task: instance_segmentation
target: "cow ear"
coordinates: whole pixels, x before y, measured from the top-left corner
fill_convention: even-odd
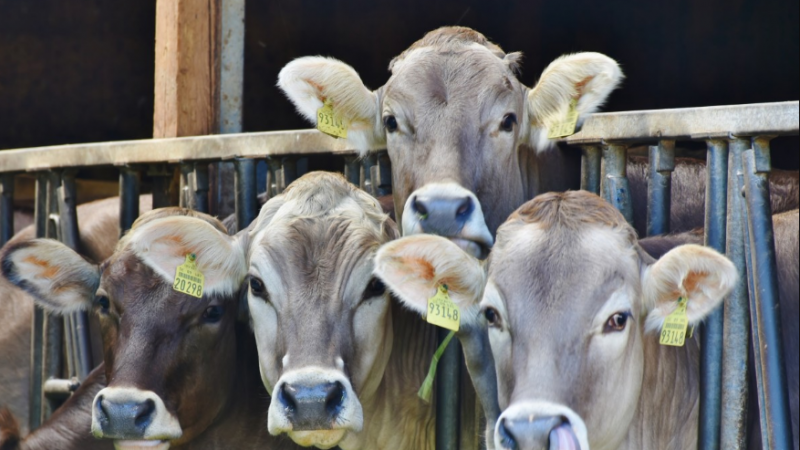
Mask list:
[[[36,239],[9,246],[2,255],[2,273],[7,280],[32,295],[37,304],[50,311],[65,314],[90,307],[98,287],[100,279],[99,268],[85,260],[82,256],[60,242],[47,239]]]
[[[317,124],[317,112],[327,100],[331,103],[335,115],[343,119],[348,126],[346,139],[362,153],[385,146],[385,137],[380,116],[378,94],[369,90],[363,83],[358,74],[352,67],[336,59],[314,56],[295,59],[284,67],[279,74],[278,86],[295,105],[299,113],[313,123]]]
[[[551,63],[544,71],[535,87],[528,92],[527,107],[530,126],[529,141],[537,150],[545,150],[549,147],[548,132],[553,126],[564,121],[567,117],[571,102],[577,100],[575,107],[580,124],[586,116],[598,110],[624,77],[616,61],[600,53],[587,52],[562,56]]]
[[[406,306],[425,316],[427,311],[427,300],[435,295],[440,285],[447,285],[450,298],[460,307],[467,307],[477,303],[481,297],[485,283],[485,273],[480,262],[460,249],[457,245],[446,239],[438,236],[421,234],[402,238],[384,245],[378,251],[375,258],[375,273]]]
[[[665,318],[676,310],[680,297],[687,299],[687,315],[690,324],[696,324],[722,303],[724,297],[728,295],[735,285],[738,279],[737,271],[732,262],[722,255],[710,248],[696,245],[682,245],[671,250],[654,263],[643,270],[643,296],[648,314],[646,328],[651,331],[660,330]]]

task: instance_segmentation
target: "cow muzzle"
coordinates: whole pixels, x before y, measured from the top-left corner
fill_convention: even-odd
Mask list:
[[[402,219],[403,235],[422,234],[435,234],[449,239],[475,258],[483,259],[487,257],[493,243],[493,238],[486,225],[480,203],[474,194],[461,186],[453,182],[446,183],[431,183],[413,192],[405,204]]]
[[[269,432],[275,436],[285,432],[298,444],[304,446],[313,446],[324,449],[331,448],[339,444],[349,431],[360,432],[363,425],[363,414],[361,405],[349,381],[340,371],[320,368],[305,368],[287,373],[276,384],[269,409],[268,424]]]
[[[589,450],[588,441],[585,425],[581,418],[569,408],[559,405],[543,402],[517,404],[506,410],[499,419],[495,427],[495,444],[497,449],[510,450]]]
[[[110,387],[102,390],[97,394],[93,402],[92,417],[92,433],[97,438],[114,439],[117,450],[167,450],[170,445],[169,441],[182,437],[182,430],[177,419],[167,410],[161,398],[151,391],[145,391],[134,388],[120,388]]]

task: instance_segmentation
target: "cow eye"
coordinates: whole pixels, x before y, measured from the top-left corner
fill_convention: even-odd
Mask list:
[[[499,313],[495,308],[491,307],[485,307],[483,311],[483,315],[487,322],[489,326],[493,326],[495,327],[500,325],[500,317]]]
[[[507,113],[501,121],[500,128],[503,131],[509,132],[513,131],[514,126],[517,122],[517,116],[513,113]]]
[[[103,295],[98,295],[95,299],[95,303],[99,306],[104,313],[108,312],[110,305],[110,301],[107,296]]]
[[[624,330],[627,322],[630,316],[630,314],[626,312],[618,312],[609,317],[604,327],[604,332],[618,332]]]
[[[266,292],[264,284],[259,278],[250,275],[249,283],[250,289],[252,294],[258,296],[264,296]]]
[[[395,116],[391,115],[388,115],[383,118],[384,126],[387,132],[395,132],[398,128],[398,124],[396,119]]]
[[[210,323],[215,323],[219,322],[222,317],[224,312],[224,308],[218,304],[213,306],[209,306],[204,312],[202,317],[205,322]]]
[[[380,279],[376,278],[372,278],[366,288],[363,294],[362,299],[366,299],[374,297],[381,296],[385,293],[386,287]]]

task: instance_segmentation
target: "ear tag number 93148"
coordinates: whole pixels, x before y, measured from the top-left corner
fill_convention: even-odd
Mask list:
[[[342,138],[347,138],[347,125],[342,119],[334,114],[333,106],[330,100],[326,100],[321,108],[317,109],[317,129],[320,131],[333,137]]]
[[[173,285],[173,290],[180,292],[199,298],[202,297],[204,286],[204,276],[200,270],[196,267],[196,256],[193,252],[186,255],[184,263],[176,267],[175,279]]]
[[[688,299],[680,296],[677,309],[665,318],[660,337],[660,344],[664,345],[680,347],[684,345],[686,337],[688,325],[687,308]]]
[[[440,285],[435,295],[428,299],[427,308],[427,322],[453,331],[458,331],[460,326],[460,311],[457,305],[453,303],[448,294],[448,289],[446,285]]]

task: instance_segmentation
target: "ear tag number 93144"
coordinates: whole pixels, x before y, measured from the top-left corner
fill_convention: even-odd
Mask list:
[[[193,252],[186,255],[184,263],[176,267],[175,279],[173,285],[173,290],[180,292],[199,298],[202,297],[204,286],[204,276],[201,271],[197,268],[196,261],[196,256]]]
[[[458,331],[460,326],[460,311],[457,305],[453,303],[448,294],[448,289],[446,285],[440,285],[435,295],[428,299],[427,308],[427,322],[453,331]]]
[[[686,311],[687,307],[688,299],[680,296],[677,309],[665,318],[660,337],[660,344],[664,345],[680,347],[684,345],[687,333],[688,323],[688,319]]]
[[[320,131],[333,137],[342,138],[347,138],[347,125],[342,119],[334,114],[333,106],[330,100],[326,100],[321,108],[317,109],[317,129]]]

